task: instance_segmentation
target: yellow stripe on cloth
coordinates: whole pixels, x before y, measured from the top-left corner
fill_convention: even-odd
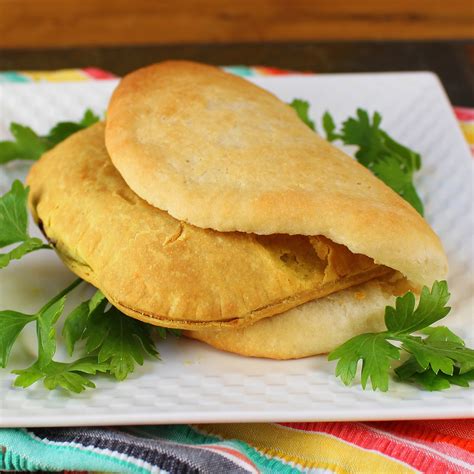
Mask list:
[[[35,82],[65,82],[86,81],[90,79],[85,73],[78,69],[62,69],[64,70],[46,71],[22,71],[21,74],[27,77],[31,80]]]
[[[286,462],[290,462],[300,465],[305,468],[312,468],[327,469],[337,473],[371,473],[398,474],[405,473],[410,474],[417,472],[403,463],[379,453],[358,447],[328,434],[313,432],[305,432],[273,424],[245,423],[241,424],[207,424],[195,425],[198,430],[227,440],[236,439],[243,441],[267,456],[276,457]]]
[[[474,145],[474,123],[464,122],[460,122],[460,125],[464,135],[467,141],[470,145]]]

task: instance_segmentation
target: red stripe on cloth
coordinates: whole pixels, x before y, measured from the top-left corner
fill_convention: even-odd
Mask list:
[[[366,423],[376,428],[396,433],[401,436],[406,436],[430,442],[442,442],[449,443],[464,450],[474,453],[474,420],[470,419],[464,420],[434,420],[412,421],[392,421],[372,423]]]
[[[223,446],[217,445],[206,445],[198,446],[201,448],[228,454],[246,464],[255,470],[255,472],[258,472],[257,466],[253,462],[253,461],[238,450]]]
[[[458,473],[471,472],[468,468],[462,467],[444,456],[458,459],[461,465],[474,464],[474,458],[464,451],[462,456],[458,457],[440,452],[436,447],[428,446],[435,452],[429,451],[427,446],[417,440],[413,440],[419,445],[413,445],[409,439],[396,439],[388,432],[384,432],[382,427],[377,427],[378,423],[373,423],[374,427],[382,432],[374,431],[371,426],[360,423],[282,423],[281,425],[294,429],[307,432],[315,432],[328,434],[364,449],[379,452],[391,458],[398,460],[423,472],[447,472]],[[463,459],[466,453],[468,456],[468,460]]]
[[[91,67],[86,67],[88,68],[84,68],[81,70],[93,79],[99,80],[116,78],[119,76],[113,75],[115,74],[109,72],[102,69]]]
[[[256,468],[255,464],[248,458],[240,452],[238,450],[229,448],[224,446],[214,445],[202,445],[201,447],[206,449],[210,449],[214,451],[223,452],[224,452],[233,456],[241,460],[246,462]]]
[[[284,75],[293,74],[294,72],[289,70],[276,68],[277,67],[260,66],[256,66],[255,69],[260,73],[267,75]]]
[[[456,443],[456,438],[454,437],[437,433],[425,428],[421,424],[417,427],[411,426],[403,427],[404,423],[396,422],[392,423],[388,421],[388,424],[384,423],[368,423],[367,425],[373,428],[398,437],[421,445],[426,449],[435,451],[443,454],[450,458],[454,458],[474,467],[474,457],[471,450],[464,448]],[[470,443],[462,439],[459,441],[465,445]]]
[[[458,107],[454,107],[453,109],[458,120],[463,121],[474,121],[474,109],[472,108]]]
[[[254,66],[250,67],[257,76],[261,75],[264,76],[269,75],[273,76],[274,75],[278,76],[281,75],[315,75],[315,73],[308,71],[297,71],[265,66]]]

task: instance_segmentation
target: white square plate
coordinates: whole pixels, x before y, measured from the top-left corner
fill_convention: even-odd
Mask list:
[[[160,345],[162,361],[148,362],[123,383],[117,383],[105,377],[98,377],[97,388],[78,395],[67,395],[58,391],[48,392],[39,383],[27,390],[11,388],[13,377],[8,370],[0,370],[0,426],[49,426],[261,421],[317,421],[473,417],[474,390],[455,387],[447,391],[432,393],[392,381],[389,393],[364,392],[358,384],[348,388],[334,377],[334,363],[328,363],[324,356],[292,361],[275,361],[246,358],[221,352],[195,341],[171,338]],[[357,107],[381,111],[383,118],[383,128],[403,143],[421,152],[424,166],[417,177],[417,185],[426,207],[426,217],[444,242],[450,264],[449,284],[452,294],[452,312],[447,323],[472,345],[474,339],[472,314],[474,293],[472,243],[472,160],[446,96],[437,77],[429,73],[375,74],[264,77],[251,80],[288,101],[297,97],[311,101],[313,118],[319,119],[325,110],[332,111],[337,123],[356,111]],[[0,138],[8,138],[8,125],[13,121],[29,125],[42,133],[59,120],[78,119],[87,107],[102,114],[117,81],[83,83],[0,85]],[[52,252],[43,251],[32,254],[0,272],[0,309],[34,311],[74,278]],[[34,358],[33,328],[28,328],[13,353],[9,368],[27,367]],[[24,178],[28,165],[23,162],[0,166],[0,192],[5,193],[14,177]],[[75,303],[84,298],[87,289],[77,291]]]

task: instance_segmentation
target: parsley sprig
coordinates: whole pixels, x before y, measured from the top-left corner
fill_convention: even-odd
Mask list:
[[[49,301],[35,314],[29,314],[8,310],[0,311],[0,367],[4,368],[7,366],[11,349],[21,332],[28,323],[32,322],[36,322],[38,343],[38,362],[41,367],[47,365],[51,360],[56,350],[56,343],[54,326],[64,309],[66,295],[76,287],[82,280],[78,279]]]
[[[28,253],[41,249],[50,247],[41,240],[30,236],[28,232],[28,214],[26,205],[29,189],[24,187],[20,181],[16,180],[12,185],[11,189],[7,193],[0,197],[0,249],[15,244],[20,244],[6,253],[0,253],[0,269],[6,267],[13,259],[19,259]]]
[[[155,333],[154,327],[123,315],[119,310],[111,306],[101,292],[97,291],[93,297],[83,302],[69,313],[64,322],[63,335],[69,355],[73,355],[78,341],[85,340],[81,355],[77,360],[62,362],[54,360],[57,345],[56,324],[63,313],[67,295],[83,282],[79,278],[53,298],[36,313],[32,315],[8,310],[0,312],[0,367],[6,367],[12,347],[27,323],[35,322],[38,345],[38,358],[29,368],[13,370],[17,376],[13,385],[25,388],[41,380],[46,388],[51,389],[60,388],[77,393],[89,388],[95,388],[90,376],[100,373],[110,374],[120,381],[124,379],[135,370],[136,365],[143,365],[146,356],[160,358],[153,337]],[[165,337],[165,328],[155,332],[159,337]],[[172,332],[177,335],[177,331]]]
[[[474,350],[465,347],[463,340],[443,326],[431,328],[431,325],[444,318],[451,310],[446,305],[450,295],[445,281],[433,283],[431,291],[425,286],[422,290],[418,305],[415,310],[415,296],[411,291],[396,299],[395,307],[387,307],[385,311],[385,323],[387,330],[379,333],[368,333],[353,337],[329,354],[328,360],[339,360],[336,369],[336,376],[340,377],[344,384],[350,385],[355,378],[360,360],[362,361],[361,376],[361,385],[365,389],[369,380],[374,390],[388,391],[389,375],[393,361],[400,360],[402,351],[410,354],[410,358],[395,370],[400,380],[414,382],[429,390],[436,390],[447,388],[452,384],[467,386],[474,375]],[[412,334],[421,330],[427,337]],[[400,343],[396,346],[393,342]]]
[[[100,117],[96,115],[88,108],[82,118],[77,122],[68,121],[66,122],[60,122],[50,129],[47,135],[43,136],[39,135],[29,127],[15,123],[11,123],[10,127],[10,131],[13,136],[14,140],[0,141],[0,165],[15,160],[37,160],[45,152],[74,133],[87,127],[99,121]]]
[[[310,103],[306,101],[301,99],[294,99],[289,105],[295,110],[299,118],[310,128],[315,131],[316,131],[315,123],[311,119],[309,116]]]
[[[355,117],[350,117],[342,123],[341,131],[337,131],[334,121],[329,112],[324,113],[322,121],[326,136],[329,141],[341,140],[344,144],[357,146],[358,150],[354,155],[361,165],[366,167],[408,202],[423,216],[424,211],[422,202],[413,184],[413,174],[421,168],[421,155],[401,144],[389,136],[380,126],[383,117],[376,111],[371,119],[367,111],[358,108]]]
[[[78,306],[66,319],[63,332],[69,354],[72,355],[76,343],[83,338],[86,342],[86,354],[97,354],[98,363],[107,363],[109,372],[118,380],[123,380],[134,371],[135,364],[144,365],[144,356],[149,355],[159,359],[159,354],[155,347],[152,337],[153,326],[146,324],[124,315],[117,308],[110,306],[102,293],[98,290],[94,297]]]
[[[338,130],[331,114],[326,111],[322,118],[322,124],[328,141],[340,140],[346,145],[354,145],[358,147],[355,156],[358,162],[370,170],[380,179],[408,202],[423,216],[424,210],[423,204],[413,184],[414,173],[421,169],[421,158],[420,154],[394,140],[387,132],[380,128],[382,118],[378,111],[374,113],[371,120],[368,111],[358,108],[355,117],[350,117],[344,121],[340,130]],[[289,105],[295,110],[301,120],[312,129],[316,131],[315,123],[309,117],[310,102],[300,99],[294,99]]]
[[[69,363],[64,363],[55,361],[51,361],[47,366],[41,367],[36,363],[26,369],[14,370],[11,372],[18,375],[14,382],[14,386],[19,387],[26,388],[43,379],[43,384],[47,389],[52,390],[59,388],[75,393],[79,393],[83,391],[87,388],[95,388],[95,384],[91,381],[90,376],[99,373],[107,372],[107,365],[98,363],[96,357],[85,357]]]

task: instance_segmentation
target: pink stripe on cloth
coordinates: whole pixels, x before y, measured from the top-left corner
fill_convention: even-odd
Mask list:
[[[458,120],[465,122],[474,122],[474,108],[458,107],[453,107],[456,116]]]
[[[316,422],[314,423],[281,423],[282,426],[309,433],[323,433],[328,434],[364,449],[378,452],[408,465],[423,472],[438,472],[463,473],[474,472],[474,457],[469,453],[449,444],[449,451],[444,445],[442,450],[422,440],[416,439],[410,439],[401,435],[396,435],[386,430],[378,423],[369,424],[361,423],[326,423]]]
[[[119,77],[114,74],[99,68],[91,67],[87,67],[82,69],[82,71],[92,79],[97,80],[111,79]]]

